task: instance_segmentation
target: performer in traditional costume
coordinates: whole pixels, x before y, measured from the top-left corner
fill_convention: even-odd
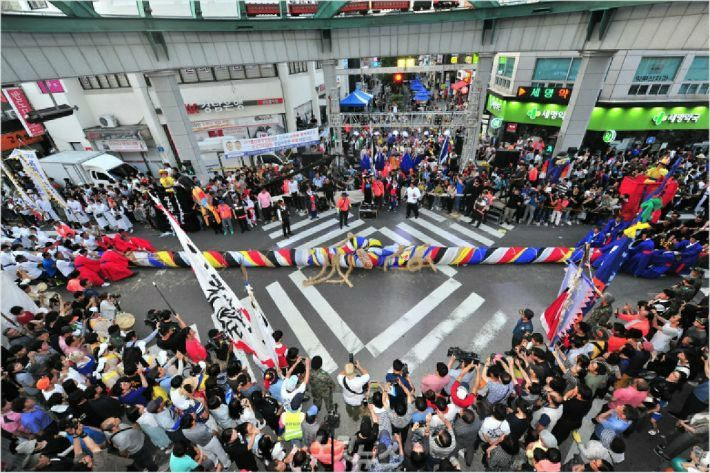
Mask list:
[[[106,281],[100,276],[101,265],[99,260],[92,259],[87,256],[88,254],[87,250],[83,249],[79,250],[79,254],[74,257],[74,266],[79,273],[81,279],[87,279],[92,283],[94,287],[100,287],[104,285]]]
[[[577,243],[576,248],[580,248],[586,244],[589,244],[593,248],[597,248],[603,246],[605,239],[605,235],[598,226],[594,226],[592,230],[581,240]]]
[[[108,281],[116,281],[133,276],[135,273],[129,269],[129,259],[123,255],[114,250],[107,250],[101,255],[100,264],[101,273]]]
[[[694,236],[690,236],[688,240],[683,240],[677,243],[674,247],[675,251],[680,252],[680,261],[674,271],[678,274],[687,274],[691,268],[695,265],[701,252],[702,252],[703,248],[699,241]]]
[[[624,271],[638,277],[648,266],[654,249],[654,244],[653,240],[649,238],[647,232],[642,232],[639,239],[632,243],[629,247],[628,259],[623,266]]]

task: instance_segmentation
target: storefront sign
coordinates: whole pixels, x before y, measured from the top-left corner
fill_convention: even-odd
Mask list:
[[[503,123],[503,119],[498,117],[494,117],[496,118],[491,119],[490,124],[489,126],[493,129],[497,129],[501,127]]]
[[[241,156],[257,155],[278,150],[293,148],[319,143],[320,139],[317,127],[315,128],[295,132],[249,139],[233,140],[224,140],[223,145],[225,158],[233,158]]]
[[[6,151],[42,141],[44,137],[42,134],[34,137],[29,137],[25,130],[19,130],[19,131],[4,133],[1,137],[2,139],[1,150]]]
[[[692,122],[697,123],[698,119],[700,118],[700,114],[696,113],[667,114],[665,111],[661,111],[652,117],[654,124],[658,126],[665,122],[674,123],[687,123]]]
[[[104,151],[127,152],[145,152],[149,150],[145,142],[141,140],[96,140],[96,145],[98,150]]]
[[[37,84],[42,94],[53,93],[64,93],[65,91],[61,82],[59,79],[39,81],[38,80]]]
[[[593,109],[587,129],[591,131],[603,132],[613,130],[617,132],[626,131],[667,130],[705,130],[709,129],[708,106],[703,105],[692,107],[641,107],[597,106]],[[501,98],[491,94],[488,98],[486,108],[491,114],[501,118],[506,122],[533,124],[560,127],[566,115],[567,106],[558,104],[531,102],[522,102]]]
[[[616,138],[617,134],[615,130],[609,130],[605,131],[602,137],[602,141],[606,143],[610,143],[614,141]]]
[[[508,123],[506,127],[506,132],[513,133],[517,132],[517,128],[518,124],[516,123]]]
[[[45,132],[44,126],[39,123],[29,123],[26,119],[27,115],[34,109],[21,88],[16,87],[14,88],[1,89],[3,93],[12,107],[15,113],[30,137],[38,136]]]
[[[238,110],[244,110],[245,107],[254,106],[259,106],[279,104],[283,104],[283,98],[266,98],[268,99],[248,100],[238,100],[218,102],[214,102],[202,104],[186,104],[187,114],[228,112]]]
[[[568,104],[571,93],[571,88],[537,87],[518,87],[517,92],[517,98],[532,99],[544,103],[561,103]]]

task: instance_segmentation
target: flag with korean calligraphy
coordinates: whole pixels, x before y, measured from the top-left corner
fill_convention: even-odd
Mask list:
[[[164,212],[188,259],[199,284],[205,296],[213,309],[212,318],[215,327],[229,337],[235,348],[252,355],[259,364],[268,367],[276,367],[278,363],[272,329],[264,314],[258,310],[251,311],[242,305],[239,299],[201,252],[182,229],[176,219],[160,202],[155,196],[150,195],[157,208]]]

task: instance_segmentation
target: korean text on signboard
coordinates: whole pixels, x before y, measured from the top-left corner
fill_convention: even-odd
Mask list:
[[[283,134],[263,137],[249,139],[233,140],[224,140],[223,145],[225,158],[232,158],[247,155],[256,155],[279,150],[299,147],[319,143],[320,140],[317,128]]]
[[[6,88],[2,90],[3,93],[12,107],[15,113],[30,137],[32,137],[43,134],[45,131],[43,125],[38,123],[29,123],[26,119],[27,116],[33,109],[23,90],[18,87],[13,88]]]
[[[526,98],[533,99],[536,101],[546,103],[557,103],[568,104],[571,94],[571,88],[543,87],[518,87],[517,92],[517,98]]]

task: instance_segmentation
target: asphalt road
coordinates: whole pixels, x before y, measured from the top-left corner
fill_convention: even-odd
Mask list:
[[[511,332],[521,308],[530,307],[535,313],[534,326],[540,331],[539,316],[557,294],[564,274],[564,264],[539,264],[535,265],[482,265],[470,267],[442,268],[436,274],[427,268],[415,274],[406,271],[356,270],[351,274],[352,288],[342,285],[319,285],[305,290],[300,283],[303,279],[317,273],[316,268],[249,269],[249,278],[259,302],[274,328],[284,330],[287,346],[297,346],[310,356],[320,354],[331,371],[341,370],[351,352],[376,377],[382,377],[396,357],[408,362],[415,379],[433,370],[436,362],[444,360],[448,347],[455,346],[479,352],[482,356],[509,349]],[[438,212],[422,214],[418,220],[404,218],[404,209],[392,213],[381,212],[377,219],[360,221],[351,217],[351,232],[367,234],[387,244],[395,239],[457,246],[463,241],[473,246],[484,246],[480,242],[496,246],[573,246],[590,228],[586,226],[541,227],[521,225],[509,229],[491,223],[487,230],[473,229],[468,223],[453,220]],[[110,290],[122,294],[122,309],[136,315],[138,333],[148,333],[141,321],[148,309],[165,307],[151,283],[157,283],[172,305],[190,325],[194,323],[203,337],[212,326],[209,307],[191,271],[186,269],[141,269],[138,276],[112,285]],[[334,214],[312,222],[292,217],[295,236],[284,242],[277,224],[232,236],[214,235],[211,230],[192,234],[193,240],[201,250],[269,249],[278,246],[331,244],[342,239]],[[642,280],[621,273],[609,288],[619,304],[645,299],[676,282],[677,278]],[[644,431],[628,439],[635,448],[623,468],[632,470],[657,470],[659,460],[651,451],[655,441]],[[157,232],[146,228],[138,230],[136,235],[150,239],[158,249],[179,250],[179,244],[174,237],[160,238]],[[220,273],[240,298],[246,297],[241,271],[229,268]],[[356,431],[345,423],[341,432]]]

